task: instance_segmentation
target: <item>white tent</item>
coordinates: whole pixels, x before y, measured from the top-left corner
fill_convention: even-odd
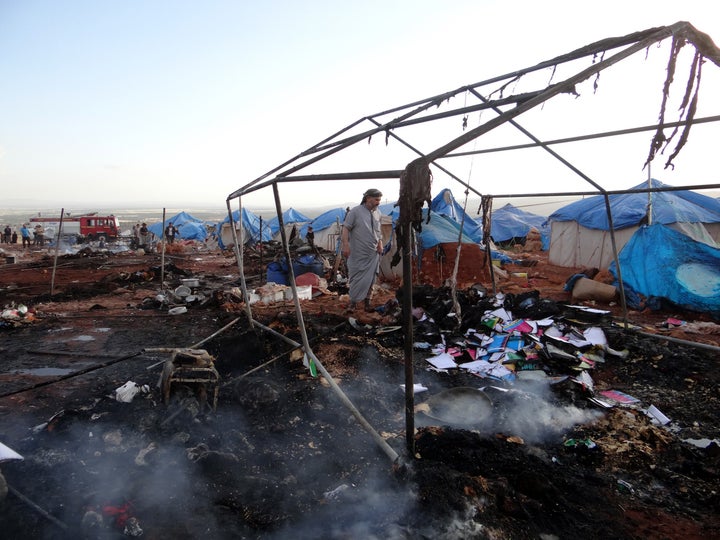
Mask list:
[[[644,192],[640,189],[665,189],[672,188],[654,179],[647,183],[638,184],[625,193],[609,195],[617,253],[643,224],[664,224],[700,242],[716,247],[720,236],[720,202],[712,198],[689,190]],[[597,195],[568,204],[549,216],[548,220],[551,226],[551,235],[549,253],[549,263],[565,267],[594,267],[602,269],[608,268],[613,259],[613,253],[604,195]]]

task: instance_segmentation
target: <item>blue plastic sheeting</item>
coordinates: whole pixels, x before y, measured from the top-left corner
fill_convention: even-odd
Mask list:
[[[314,233],[322,231],[334,225],[339,221],[341,225],[344,221],[346,210],[343,208],[336,208],[327,211],[314,218],[308,223],[303,224],[300,230],[300,236],[305,237],[308,225],[312,225]]]
[[[395,206],[396,203],[388,203],[384,204],[381,204],[378,208],[381,214],[389,216],[392,218],[393,223],[395,223],[399,217],[399,206]]]
[[[432,200],[431,207],[432,216],[437,215],[445,219],[454,223],[459,227],[461,220],[465,217],[463,224],[463,233],[467,237],[474,243],[482,243],[482,229],[481,225],[465,212],[463,211],[462,206],[457,203],[448,189],[444,189]],[[390,216],[395,224],[399,216],[399,206],[394,206],[398,203],[388,203],[379,206],[379,210],[382,214]],[[423,229],[427,218],[427,207],[423,207]],[[445,242],[450,241],[457,242],[457,237],[453,240],[442,240]]]
[[[450,218],[430,210],[431,221],[427,222],[428,210],[426,206],[422,211],[423,218],[422,225],[422,231],[415,234],[422,249],[428,249],[435,246],[440,243],[458,242],[459,238],[460,224]],[[394,228],[399,217],[399,207],[393,207],[394,203],[388,203],[379,207],[381,214],[388,215],[392,218]],[[463,227],[462,243],[478,243],[466,233]]]
[[[544,250],[549,246],[550,227],[546,225],[547,218],[533,214],[507,204],[492,214],[492,236],[494,241],[502,242],[517,238],[524,238],[533,227],[540,231]],[[431,209],[433,213],[443,216],[458,224],[462,223],[464,234],[470,238],[476,243],[482,243],[483,239],[481,219],[470,216],[456,200],[449,189],[443,189],[431,200]],[[394,222],[399,216],[399,207],[395,207],[393,202],[379,206],[381,213],[391,216]]]
[[[460,233],[460,224],[450,218],[431,211],[431,218],[429,223],[426,223],[427,219],[427,207],[423,211],[424,220],[422,224],[422,231],[416,234],[418,238],[418,243],[422,249],[428,249],[442,243],[455,243],[460,240],[463,243],[477,243],[474,239],[467,234],[464,230],[461,238]]]
[[[183,211],[165,220],[165,226],[172,223],[178,230],[177,237],[187,240],[197,240],[204,241],[207,237],[207,231],[203,220],[196,218],[190,214]],[[154,234],[158,238],[162,237],[163,231],[163,221],[148,226],[148,230]]]
[[[651,224],[692,223],[720,223],[720,200],[687,190],[679,191],[656,192],[650,193],[652,204],[652,215]],[[576,221],[582,226],[592,229],[609,230],[604,196],[598,195],[571,203],[558,210],[549,216],[548,221]],[[609,196],[614,228],[620,229],[645,223],[648,203],[648,193],[636,193],[617,194]],[[650,183],[652,188],[670,187],[653,178]],[[634,186],[631,190],[648,188],[646,182]]]
[[[311,222],[310,218],[292,208],[290,208],[282,213],[282,217],[284,225]],[[267,222],[273,236],[278,233],[280,229],[278,216],[276,215]]]
[[[546,223],[548,218],[525,211],[509,203],[497,210],[493,210],[491,218],[491,236],[495,242],[504,242],[509,241],[515,238],[525,238],[532,228],[537,229],[543,240],[543,249],[545,249],[544,244],[545,235],[549,240],[550,228]]]
[[[654,297],[667,299],[677,305],[696,311],[720,314],[720,250],[694,240],[668,227],[658,224],[639,228],[618,255],[625,286],[648,298]],[[608,268],[616,276],[616,269],[614,262]]]
[[[246,242],[267,242],[272,240],[272,233],[266,222],[262,222],[262,233],[260,230],[261,222],[260,217],[243,207],[242,210],[242,225],[247,234],[246,238]],[[236,209],[232,214],[233,221],[237,224],[240,220],[240,213]],[[231,221],[227,216],[223,221],[218,224],[217,229],[218,233],[222,230],[222,225]],[[218,244],[221,249],[225,248],[219,234],[218,235]]]
[[[423,208],[422,232],[415,233],[418,240],[418,246],[420,250],[427,250],[441,243],[457,243],[459,239],[463,243],[483,244],[481,241],[477,241],[466,233],[464,227],[462,236],[460,236],[460,223],[444,215],[438,214],[431,210],[430,211],[431,220],[427,223],[428,208]],[[399,208],[394,206],[394,202],[379,206],[381,213],[392,217],[394,227],[399,216]],[[516,262],[511,257],[499,251],[491,250],[491,257],[506,263]]]
[[[201,222],[187,222],[178,227],[178,235],[180,239],[187,240],[191,240],[204,241],[208,235],[205,224]]]
[[[465,234],[471,238],[477,243],[482,243],[482,224],[469,215],[455,199],[452,193],[449,189],[443,189],[432,199],[430,207],[432,211],[448,218],[457,223],[463,223],[463,230]]]

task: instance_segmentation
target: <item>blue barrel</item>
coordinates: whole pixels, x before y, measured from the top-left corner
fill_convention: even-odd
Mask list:
[[[288,283],[288,279],[287,266],[278,261],[274,261],[269,263],[267,267],[267,271],[266,282],[273,282],[278,284],[287,285]]]
[[[293,262],[293,271],[296,276],[311,272],[321,277],[324,275],[324,266],[322,261],[313,255],[305,255],[300,257]]]

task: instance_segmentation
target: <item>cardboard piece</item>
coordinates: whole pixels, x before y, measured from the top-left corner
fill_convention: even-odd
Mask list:
[[[592,300],[604,302],[610,302],[616,299],[617,293],[617,287],[586,278],[578,278],[575,283],[572,290],[572,297],[573,301],[578,300]]]

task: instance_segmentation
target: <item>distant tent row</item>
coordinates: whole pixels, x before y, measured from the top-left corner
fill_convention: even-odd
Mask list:
[[[659,189],[670,187],[655,180],[632,187],[629,193],[609,196],[618,252],[625,285],[647,297],[660,297],[692,309],[718,312],[720,301],[720,253],[717,248],[720,237],[720,201],[688,190],[682,190],[647,193],[636,191],[648,187]],[[561,266],[610,268],[614,272],[607,214],[603,196],[599,195],[568,204],[546,218],[507,204],[491,213],[491,237],[494,243],[523,243],[529,232],[535,228],[540,234],[544,250],[549,250],[549,262]],[[449,190],[444,189],[431,201],[431,210],[425,209],[422,231],[417,234],[419,254],[441,245],[453,253],[459,239],[464,244],[482,244],[482,227],[480,221],[468,215]],[[303,238],[310,223],[313,227],[317,246],[334,251],[346,210],[338,208],[324,213],[302,227],[300,232]],[[399,270],[390,268],[389,261],[395,248],[394,230],[385,224],[385,241],[393,246],[382,260],[381,269],[385,274]],[[380,211],[394,223],[399,216],[399,208],[392,203],[379,206]],[[510,258],[502,252],[493,251],[492,257],[509,262]],[[428,210],[432,218],[426,223]],[[649,222],[658,226],[644,226]],[[461,222],[463,233],[460,237]]]
[[[524,243],[529,232],[534,228],[542,235],[549,236],[549,229],[546,224],[547,218],[523,210],[508,204],[501,208],[491,213],[491,238],[495,244],[499,244],[507,242]],[[483,237],[482,224],[480,218],[474,218],[467,213],[454,197],[450,189],[443,189],[431,202],[430,207],[433,215],[437,214],[457,224],[462,224],[463,233],[475,243],[483,243]],[[392,216],[394,221],[399,215],[399,209],[390,204],[380,206],[381,212]]]
[[[688,190],[673,190],[648,193],[640,190],[670,188],[657,180],[632,187],[627,193],[610,195],[609,200],[623,280],[626,287],[646,297],[664,298],[690,309],[720,312],[720,201]],[[549,250],[549,263],[566,267],[595,267],[617,273],[613,260],[608,218],[603,195],[597,195],[573,202],[559,209],[546,218],[507,204],[491,213],[491,238],[495,244],[523,243],[533,228],[540,233],[544,250]],[[427,250],[443,246],[443,256],[451,257],[458,240],[464,244],[482,244],[482,223],[466,212],[448,189],[444,189],[432,200],[430,209],[425,208],[422,231],[416,234],[420,259]],[[329,252],[337,249],[346,208],[334,208],[312,219],[291,208],[282,214],[288,239],[294,226],[300,239],[306,237],[308,226],[313,226],[316,246]],[[265,222],[243,207],[241,223],[245,242],[279,240],[279,220],[275,217]],[[393,225],[399,216],[399,207],[391,203],[379,207],[383,217],[383,233],[387,251],[381,263],[381,272],[398,274],[401,270],[390,266],[390,260],[396,248]],[[168,220],[178,226],[183,239],[199,221],[184,212]],[[228,217],[219,226],[221,248],[232,243]],[[501,251],[493,250],[492,257],[508,262],[512,259]],[[235,211],[232,218],[237,224],[239,213]],[[155,224],[158,235],[162,224]]]
[[[443,242],[457,242],[459,227],[462,222],[464,242],[482,243],[482,226],[480,222],[466,213],[448,189],[443,189],[433,200],[431,206],[431,225],[425,227],[418,239],[421,245],[426,249]],[[308,226],[312,226],[315,238],[314,242],[317,247],[329,251],[335,251],[347,209],[338,207],[331,209],[312,219],[292,208],[285,211],[282,216],[286,235],[288,239],[294,226],[299,237],[305,238]],[[534,215],[508,205],[492,216],[493,230],[492,238],[497,242],[512,240],[522,242],[532,228],[542,230],[546,217]],[[242,226],[245,242],[280,240],[278,216],[262,222],[259,217],[244,207],[242,213]],[[229,218],[225,218],[218,226],[220,245],[223,248],[233,243],[231,232],[229,226]],[[399,209],[393,202],[380,206],[379,210],[384,215],[390,217],[393,223],[399,216]],[[237,225],[239,214],[237,210],[233,214],[233,220]],[[503,215],[512,209],[513,215],[510,219]],[[500,236],[496,238],[496,231]]]
[[[235,223],[238,237],[242,235],[245,243],[267,242],[273,240],[280,240],[280,221],[277,216],[264,221],[260,216],[243,207],[241,220],[239,210],[232,212],[232,218]],[[286,235],[288,239],[294,226],[299,234],[301,229],[312,220],[298,211],[291,208],[282,213],[282,218]],[[230,226],[230,218],[226,217],[218,226],[220,247],[224,249],[234,243]]]

